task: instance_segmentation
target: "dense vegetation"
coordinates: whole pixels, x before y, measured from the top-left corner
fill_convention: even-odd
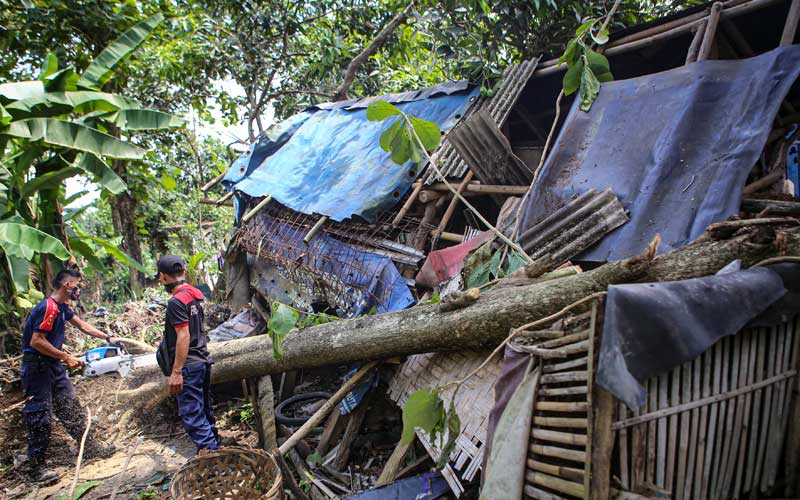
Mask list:
[[[463,77],[487,88],[504,66],[538,54],[560,55],[583,21],[605,15],[613,1],[516,0],[497,2],[482,0],[417,1],[375,0],[260,1],[164,0],[155,3],[136,0],[0,0],[0,295],[0,323],[15,329],[29,306],[47,290],[47,277],[70,261],[83,267],[94,290],[93,301],[122,301],[141,292],[156,254],[169,251],[191,257],[198,270],[214,272],[216,253],[224,249],[232,218],[228,208],[201,204],[201,186],[224,170],[240,149],[274,122],[314,103],[339,97],[377,94],[426,86]],[[689,0],[623,0],[610,28],[631,26],[697,2]],[[102,189],[98,199],[85,207],[70,208],[80,193],[67,197],[65,184],[69,178],[83,178]],[[247,134],[234,140],[209,131],[243,123]],[[356,57],[369,46],[367,58]]]

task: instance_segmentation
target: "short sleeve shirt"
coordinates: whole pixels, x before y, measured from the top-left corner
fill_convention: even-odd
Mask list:
[[[203,328],[203,312],[202,303],[203,297],[202,292],[190,285],[186,284],[177,287],[167,305],[165,328],[165,338],[171,359],[175,358],[175,349],[177,337],[176,328],[188,325],[190,338],[189,349],[187,357],[186,366],[201,363],[210,363],[210,357],[206,347],[207,340]]]
[[[37,351],[30,346],[33,333],[41,333],[45,335],[47,340],[57,349],[61,349],[63,345],[65,334],[65,326],[66,322],[73,318],[74,314],[67,303],[59,303],[51,297],[47,297],[36,305],[31,311],[25,323],[22,342],[23,352],[36,353]]]

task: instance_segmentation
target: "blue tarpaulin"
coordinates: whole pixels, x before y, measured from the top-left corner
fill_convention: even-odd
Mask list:
[[[738,212],[746,178],[761,153],[779,106],[800,73],[800,45],[780,48],[751,59],[702,61],[664,72],[627,80],[604,83],[590,113],[580,111],[577,100],[565,122],[527,205],[522,227],[529,228],[589,189],[612,189],[630,214],[630,221],[604,238],[595,246],[579,256],[578,260],[602,261],[626,258],[641,252],[658,232],[662,236],[660,251],[665,252],[686,244],[701,235],[709,224],[723,220]]]
[[[372,223],[379,213],[392,207],[407,191],[418,175],[418,167],[409,162],[402,166],[393,163],[389,154],[379,147],[379,135],[394,121],[371,122],[366,119],[365,106],[374,99],[363,99],[348,103],[324,105],[301,112],[273,128],[236,161],[223,181],[226,185],[252,197],[270,196],[290,209],[307,214],[318,213],[337,221],[359,216]],[[456,82],[421,91],[378,98],[392,102],[409,115],[435,122],[444,130],[449,130],[458,120],[478,94],[478,89],[470,89],[465,83]]]

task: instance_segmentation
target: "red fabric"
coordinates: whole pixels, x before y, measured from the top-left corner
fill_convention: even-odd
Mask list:
[[[182,322],[180,323],[174,324],[173,327],[177,329],[178,328],[189,325],[189,322]]]
[[[59,314],[59,310],[58,306],[56,302],[52,297],[47,297],[46,310],[42,321],[37,330],[41,331],[48,332],[52,331],[54,324],[55,320]]]
[[[479,246],[491,237],[491,232],[483,232],[477,237],[460,244],[445,249],[432,251],[428,256],[420,271],[416,277],[417,284],[430,288],[450,279],[461,272],[466,258],[471,251]]]
[[[188,284],[182,284],[177,287],[172,295],[185,305],[188,304],[194,300],[203,300],[204,297],[201,291],[194,287]]]

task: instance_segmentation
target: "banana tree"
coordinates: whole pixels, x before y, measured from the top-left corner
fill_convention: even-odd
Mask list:
[[[106,241],[81,232],[68,237],[63,212],[65,199],[64,180],[80,174],[92,179],[104,190],[114,195],[125,192],[128,187],[109,165],[110,161],[141,160],[147,152],[130,140],[130,133],[148,130],[165,130],[184,126],[184,120],[170,114],[145,108],[135,100],[99,90],[113,77],[115,68],[142,44],[163,20],[163,15],[157,14],[135,25],[107,47],[80,73],[72,67],[60,68],[58,59],[50,52],[45,59],[37,80],[0,84],[0,280],[4,281],[3,298],[21,297],[31,286],[31,275],[39,276],[40,288],[45,289],[54,263],[82,256],[91,264],[99,264],[94,251],[99,246],[129,267],[142,268],[140,264]]]

